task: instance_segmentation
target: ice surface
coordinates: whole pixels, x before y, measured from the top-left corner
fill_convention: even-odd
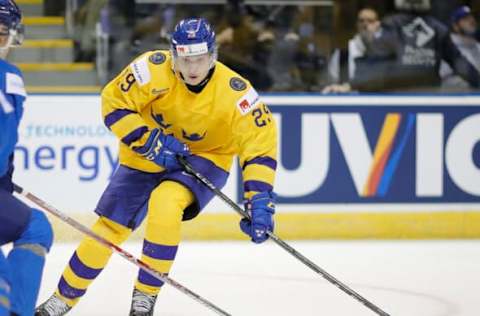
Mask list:
[[[392,315],[413,316],[476,316],[480,307],[480,241],[464,241],[329,241],[289,242],[294,247],[329,273]],[[186,242],[182,243],[170,276],[174,279],[233,315],[303,316],[336,315],[352,316],[375,315],[374,313],[311,270],[272,242],[259,245],[246,242]],[[115,316],[128,315],[132,287],[137,271],[137,267],[115,254],[108,266],[93,284],[85,296],[69,315],[102,316]],[[162,291],[157,302],[155,315],[176,316],[199,316],[216,314],[167,284]],[[43,302],[53,291],[61,273],[77,244],[56,243],[49,254],[40,295],[39,302]],[[141,243],[128,243],[123,247],[139,256]]]

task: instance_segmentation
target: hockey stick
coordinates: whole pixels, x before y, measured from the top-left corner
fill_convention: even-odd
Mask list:
[[[118,246],[107,240],[94,232],[90,229],[74,219],[63,213],[31,193],[26,191],[21,187],[15,184],[14,185],[14,191],[41,207],[50,213],[86,235],[94,239],[101,244],[109,248],[124,258],[140,268],[152,276],[172,286],[183,293],[207,307],[219,315],[227,316],[231,316],[231,315],[204,298],[170,278],[167,274],[161,273],[153,269],[149,265]]]
[[[267,231],[269,238],[307,266],[346,293],[356,299],[378,315],[385,316],[390,316],[390,315],[359,294],[318,266],[274,234],[273,232]],[[240,207],[220,190],[211,182],[205,177],[194,169],[193,167],[184,157],[178,156],[179,161],[186,171],[192,175],[212,191],[215,195],[221,199],[244,218],[251,220],[251,215]]]

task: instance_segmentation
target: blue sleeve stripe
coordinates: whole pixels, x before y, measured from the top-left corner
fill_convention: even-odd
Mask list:
[[[130,133],[124,137],[123,137],[121,141],[125,144],[129,146],[134,142],[140,139],[144,134],[148,132],[148,128],[145,126],[141,126]]]
[[[271,191],[273,190],[273,186],[265,182],[259,181],[248,181],[244,182],[244,191],[247,192],[253,191],[256,192],[260,192]]]
[[[106,126],[110,129],[111,126],[120,120],[124,117],[130,114],[137,113],[137,112],[131,110],[125,109],[118,109],[106,115],[104,121]]]
[[[248,165],[255,164],[263,165],[268,167],[274,170],[276,170],[277,165],[277,161],[269,157],[257,157],[253,159],[245,162],[242,169],[244,170]]]
[[[158,244],[150,242],[149,241],[145,239],[143,245],[143,249],[142,253],[147,256],[151,258],[163,260],[174,260],[175,257],[178,249],[178,246],[171,246]]]

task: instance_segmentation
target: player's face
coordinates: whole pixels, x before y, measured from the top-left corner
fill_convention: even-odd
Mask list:
[[[472,15],[467,15],[467,16],[463,18],[458,21],[458,25],[462,32],[466,34],[471,35],[475,34],[475,33],[477,29],[477,23],[475,17]]]
[[[0,24],[0,48],[6,47],[8,43],[9,35],[9,30],[7,26],[6,25]]]
[[[378,31],[374,28],[376,28],[376,24],[378,23],[378,17],[376,12],[371,9],[364,9],[359,12],[357,19],[357,28],[359,32],[372,31]]]
[[[179,56],[175,58],[175,64],[176,70],[180,72],[184,79],[185,83],[192,85],[198,85],[205,79],[208,74],[212,60],[212,55],[208,53],[196,56]]]
[[[7,56],[9,52],[9,39],[10,35],[9,34],[9,30],[7,26],[2,24],[0,24],[0,59],[5,59]]]

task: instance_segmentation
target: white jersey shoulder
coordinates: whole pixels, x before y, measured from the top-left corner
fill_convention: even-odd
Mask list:
[[[0,109],[2,109],[5,114],[8,114],[13,112],[14,111],[14,107],[13,106],[6,97],[4,93],[0,90]]]
[[[9,94],[13,94],[20,95],[24,97],[26,97],[27,96],[24,84],[22,77],[17,74],[9,72],[7,72],[6,75],[6,93]]]

